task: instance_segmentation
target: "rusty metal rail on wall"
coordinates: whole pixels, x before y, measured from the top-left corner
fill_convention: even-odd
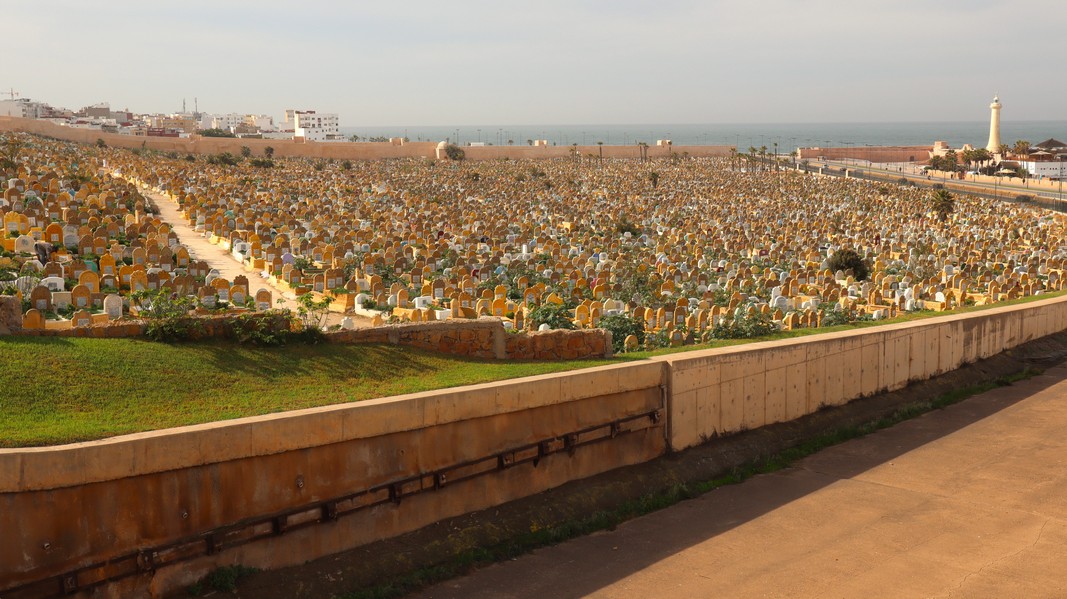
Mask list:
[[[317,524],[329,523],[367,508],[391,503],[399,505],[405,497],[438,490],[464,481],[528,463],[536,467],[542,458],[565,451],[571,455],[580,447],[614,439],[620,435],[658,426],[662,419],[662,409],[651,411],[553,437],[433,471],[385,483],[346,495],[244,520],[166,544],[145,548],[63,573],[0,591],[0,599],[44,599],[69,595],[135,575],[149,573],[161,567],[216,553],[223,550]]]

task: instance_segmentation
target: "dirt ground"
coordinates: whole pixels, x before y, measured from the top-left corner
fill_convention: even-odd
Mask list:
[[[548,527],[566,523],[601,510],[612,510],[631,500],[678,483],[711,480],[761,457],[776,453],[835,428],[862,424],[889,415],[903,405],[936,398],[956,389],[969,387],[1035,367],[1045,368],[1067,361],[1067,332],[1030,343],[981,362],[895,392],[877,395],[837,408],[823,410],[793,422],[781,423],[720,439],[648,463],[609,472],[494,508],[435,523],[418,531],[289,568],[257,573],[241,581],[236,596],[246,598],[286,599],[331,597],[385,582],[396,575],[441,563],[461,550],[494,545],[529,531],[532,522]],[[489,596],[511,596],[516,589],[501,589]],[[735,486],[732,492],[744,494],[751,481]],[[559,587],[562,596],[582,596]],[[447,589],[449,582],[432,590]],[[452,596],[486,596],[479,593]]]

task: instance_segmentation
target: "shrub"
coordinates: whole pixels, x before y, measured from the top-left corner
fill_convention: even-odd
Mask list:
[[[254,167],[261,168],[273,168],[275,164],[272,159],[266,158],[255,158],[250,160],[249,164]]]
[[[457,161],[462,161],[465,157],[465,152],[459,147],[454,144],[448,144],[445,148],[445,153],[446,157],[450,160]]]
[[[240,161],[239,159],[228,152],[214,155],[208,157],[207,162],[210,164],[230,166],[236,166]]]
[[[217,568],[200,581],[189,587],[189,593],[194,596],[201,596],[207,590],[218,592],[232,593],[237,590],[237,582],[242,578],[259,571],[258,569],[241,565],[235,565]]]
[[[836,250],[828,261],[830,270],[835,272],[839,270],[844,271],[851,270],[856,281],[866,280],[869,275],[870,268],[866,261],[855,251],[847,248]]]
[[[198,336],[203,330],[202,323],[189,313],[195,306],[195,299],[189,296],[171,295],[167,289],[139,291],[130,297],[141,305],[139,315],[147,321],[145,331],[146,337],[155,341],[166,342],[177,342],[190,340]]]
[[[230,338],[239,343],[263,346],[277,346],[286,344],[292,336],[290,324],[292,315],[287,311],[276,311],[272,310],[261,314],[241,314],[227,320],[227,334]]]
[[[247,146],[242,146],[240,152],[241,156],[245,158],[249,158],[252,154],[252,150]]]
[[[624,218],[618,222],[617,229],[620,234],[630,233],[634,237],[640,236],[642,232],[641,228]]]
[[[233,138],[237,137],[232,133],[218,128],[211,129],[206,129],[199,131],[199,135],[203,137],[216,137]]]
[[[635,335],[639,343],[644,343],[645,337],[645,332],[643,323],[636,321],[631,315],[625,314],[618,314],[601,317],[598,327],[611,331],[613,351],[616,353],[623,353],[625,340],[630,334]]]
[[[1033,201],[1033,196],[1026,194],[1021,194],[1016,196],[1015,200],[1018,202],[1025,203]]]
[[[711,336],[717,339],[747,339],[766,336],[776,332],[777,328],[769,316],[759,312],[749,316],[740,316],[729,320],[723,319],[711,329]]]
[[[96,141],[96,146],[100,148],[104,148],[108,146],[107,145],[106,143],[102,138],[98,138]]]
[[[541,324],[546,324],[553,329],[576,329],[575,325],[569,309],[564,305],[552,303],[546,303],[534,309],[529,316],[529,321],[534,329],[538,328]]]

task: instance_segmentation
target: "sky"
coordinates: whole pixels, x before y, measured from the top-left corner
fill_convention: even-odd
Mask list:
[[[848,0],[639,0],[305,1],[243,0],[131,1],[54,0],[47,2],[5,2],[0,51],[0,89],[72,109],[100,102],[138,112],[176,112],[197,102],[202,112],[282,115],[286,107],[339,113],[342,126],[511,124],[782,123],[977,121],[988,119],[991,96],[999,93],[1007,120],[1067,120],[1067,79],[1058,68],[1067,4],[1061,0],[994,1],[990,0],[898,0],[879,2]]]

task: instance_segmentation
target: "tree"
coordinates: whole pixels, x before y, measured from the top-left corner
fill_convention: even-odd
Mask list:
[[[446,157],[450,160],[457,161],[462,161],[465,157],[465,152],[461,148],[454,144],[448,144],[445,148],[445,153]]]
[[[199,130],[199,135],[203,137],[214,137],[235,138],[235,135],[227,131],[217,128],[210,129]]]
[[[648,178],[654,188],[658,187],[658,182],[660,178],[659,172],[653,170],[648,173]]]
[[[242,146],[240,152],[241,156],[245,158],[247,158],[251,157],[252,153],[251,149],[247,146]]]
[[[947,221],[950,214],[954,212],[955,204],[955,199],[952,193],[944,189],[937,189],[931,197],[931,208],[937,214],[939,219],[943,222]]]
[[[856,281],[866,280],[869,274],[870,268],[866,261],[854,250],[846,248],[842,248],[834,252],[827,262],[831,271],[846,271],[851,270]]]
[[[268,159],[273,157],[274,152],[274,148],[270,146],[267,146],[264,150],[264,154]]]
[[[1031,146],[1031,142],[1024,140],[1017,140],[1014,144],[1012,151],[1013,154],[1017,156],[1028,156],[1030,152]]]

